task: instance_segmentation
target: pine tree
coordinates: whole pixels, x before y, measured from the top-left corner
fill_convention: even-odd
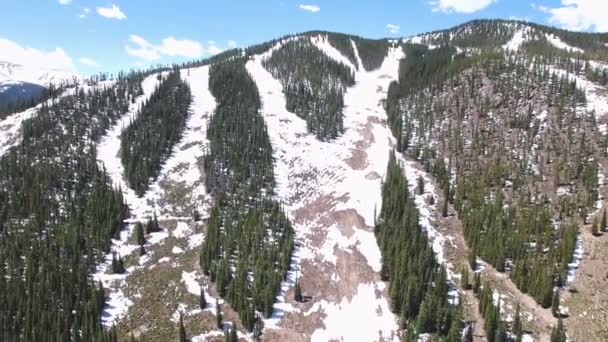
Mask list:
[[[559,317],[561,316],[560,311],[560,299],[559,290],[557,289],[555,289],[553,294],[551,307],[552,313],[554,317]]]
[[[551,342],[566,342],[567,340],[565,329],[563,325],[563,322],[561,316],[558,320],[558,325],[552,330],[551,337]]]
[[[183,317],[180,313],[179,326],[179,341],[182,342],[186,342],[187,340],[187,336],[185,328],[183,322]]]
[[[221,304],[219,303],[219,299],[216,299],[216,322],[218,329],[222,329],[223,325],[223,320],[221,308]]]
[[[420,175],[417,179],[417,187],[418,195],[420,195],[424,194],[424,190],[425,184],[424,178],[421,176]]]
[[[196,209],[194,209],[192,215],[193,221],[196,222],[200,221],[200,214],[198,210]]]
[[[200,309],[203,310],[206,308],[207,304],[205,296],[205,293],[203,287],[200,288],[199,306]]]
[[[111,265],[112,271],[115,274],[121,274],[125,272],[124,261],[123,263],[122,257],[115,252],[113,252],[112,255],[112,261]]]
[[[516,311],[513,324],[513,333],[515,336],[515,342],[521,342],[523,337],[523,327],[521,319],[520,306],[519,302],[517,304]]]
[[[253,336],[255,340],[259,340],[261,337],[263,332],[264,326],[264,324],[262,318],[258,315],[256,313],[256,315],[253,332]]]
[[[461,288],[465,290],[469,290],[471,287],[469,277],[469,271],[467,266],[463,266],[461,276]]]
[[[449,200],[449,183],[448,183],[445,188],[444,193],[444,200],[442,210],[442,217],[444,217],[444,218],[448,216]]]
[[[238,337],[236,325],[233,321],[230,328],[230,336],[229,341],[232,342],[238,342]]]
[[[608,229],[607,215],[606,210],[608,209],[604,209],[602,213],[601,224],[600,228],[602,232],[606,231],[607,227]]]
[[[294,300],[298,302],[302,302],[303,298],[302,297],[302,293],[301,286],[299,280],[296,280],[295,286],[294,289]]]
[[[146,234],[150,234],[155,232],[154,224],[151,218],[149,218],[147,223],[146,226]]]
[[[599,230],[599,225],[597,219],[594,219],[594,220],[591,226],[591,232],[593,236],[598,236],[600,235]]]
[[[145,239],[143,226],[139,221],[135,226],[136,237],[137,239],[137,243],[139,246],[143,246],[144,245],[146,241]]]

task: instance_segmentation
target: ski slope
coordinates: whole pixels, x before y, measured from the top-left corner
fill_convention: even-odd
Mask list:
[[[348,89],[345,95],[344,123],[345,133],[334,141],[322,142],[307,132],[305,121],[287,110],[282,86],[262,65],[262,61],[280,47],[281,43],[247,63],[247,68],[257,84],[263,105],[262,110],[273,146],[277,197],[282,202],[294,226],[297,244],[292,270],[275,307],[275,316],[265,324],[267,330],[284,328],[283,315],[287,313],[301,315],[303,319],[314,314],[321,314],[325,318],[308,338],[314,341],[325,341],[333,339],[356,340],[396,340],[396,333],[399,329],[396,316],[390,311],[385,289],[387,285],[378,279],[377,274],[381,266],[380,253],[373,233],[374,211],[381,206],[381,181],[386,171],[390,147],[389,132],[382,103],[389,84],[397,76],[398,62],[402,55],[401,49],[392,49],[384,64],[379,70],[367,73],[360,69],[356,74],[356,85]],[[303,312],[286,302],[285,294],[295,280],[293,268],[297,267],[303,277],[322,277],[308,268],[312,264],[325,265],[327,272],[321,288],[304,290],[314,297],[311,308]],[[332,58],[355,69],[353,65],[322,39],[314,39],[314,44]],[[355,225],[330,216],[353,213],[363,221]],[[345,283],[352,290],[337,296],[327,295]],[[362,256],[362,265],[352,264],[350,258],[343,258],[344,253]],[[313,211],[320,199],[328,205]],[[360,274],[369,276],[371,281],[358,281]],[[342,265],[353,269],[339,270]],[[356,272],[357,266],[365,269]],[[343,325],[349,322],[348,329]]]
[[[136,116],[139,108],[151,95],[159,82],[157,74],[149,76],[142,82],[143,94],[130,106],[130,110],[109,130],[98,146],[98,161],[104,166],[114,185],[122,189],[125,200],[129,206],[131,215],[124,230],[120,234],[120,239],[113,240],[111,250],[124,257],[138,250],[139,246],[130,241],[136,222],[146,222],[156,211],[163,227],[162,221],[173,220],[191,219],[190,212],[185,219],[183,209],[161,201],[166,195],[166,189],[160,184],[164,181],[175,182],[190,189],[191,200],[196,201],[198,209],[202,216],[206,215],[208,200],[202,174],[199,170],[199,162],[208,144],[206,137],[207,120],[215,108],[216,102],[208,88],[209,66],[192,69],[183,69],[180,77],[190,84],[193,97],[190,114],[181,141],[174,147],[171,155],[164,164],[157,179],[141,198],[127,184],[119,154],[121,132]],[[113,253],[108,253],[103,263],[99,265],[93,277],[97,281],[101,281],[106,289],[110,289],[110,294],[107,300],[102,319],[105,326],[111,326],[127,314],[129,308],[133,303],[133,299],[125,297],[123,289],[128,286],[129,275],[143,267],[149,267],[150,253],[139,258],[139,266],[129,267],[124,275],[109,274]],[[189,239],[188,249],[198,248],[203,241],[201,234],[196,234],[185,225],[178,223],[176,229],[171,232],[164,229],[160,232],[150,234],[145,245],[147,251],[151,245],[159,244],[170,236]],[[173,254],[180,254],[180,249],[172,249]]]

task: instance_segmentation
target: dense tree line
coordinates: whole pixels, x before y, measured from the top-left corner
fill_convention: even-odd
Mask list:
[[[285,93],[287,110],[291,111],[306,121],[309,132],[313,133],[321,140],[333,139],[343,132],[343,111],[344,103],[343,94],[347,87],[354,85],[354,71],[345,65],[337,62],[329,57],[313,45],[308,37],[287,42],[267,59],[263,61],[265,68],[281,81]]]
[[[335,48],[344,56],[358,69],[362,67],[358,62],[356,53],[353,46],[354,42],[353,37],[348,35],[336,33],[327,33],[327,38],[329,43]]]
[[[209,123],[207,133],[210,143],[208,153],[205,159],[206,183],[208,189],[214,192],[238,194],[242,198],[252,197],[264,191],[270,191],[274,186],[274,179],[272,153],[272,148],[263,117],[259,113],[261,105],[257,86],[245,68],[242,60],[215,64],[211,67],[209,84],[210,90],[216,99],[217,107]]]
[[[23,122],[23,140],[0,158],[0,308],[0,340],[41,341],[45,340],[66,341],[114,341],[118,338],[113,330],[105,331],[100,324],[101,311],[105,301],[103,287],[92,282],[89,275],[108,250],[112,237],[116,237],[128,212],[120,190],[111,189],[108,178],[97,162],[95,144],[113,121],[128,111],[130,101],[140,92],[141,74],[119,75],[115,86],[87,91],[77,90],[75,95],[54,100],[52,104],[43,104],[35,117]]]
[[[156,87],[149,100],[145,102],[139,111],[137,116],[121,134],[121,160],[124,166],[126,177],[130,185],[139,196],[143,195],[147,189],[151,179],[156,179],[164,161],[170,156],[173,147],[180,139],[189,115],[189,108],[192,97],[189,85],[181,80],[179,70],[175,69],[162,80],[160,85]]]
[[[381,278],[389,281],[389,291],[393,312],[400,315],[402,326],[408,330],[408,337],[423,333],[434,333],[441,336],[452,336],[449,341],[458,341],[463,327],[461,320],[461,308],[448,303],[448,282],[445,269],[437,264],[433,250],[426,233],[419,224],[419,214],[415,204],[414,195],[408,191],[408,182],[396,160],[395,154],[391,152],[385,181],[382,188],[382,207],[379,220],[375,229],[382,256]]]
[[[388,54],[389,42],[386,40],[374,40],[357,37],[355,37],[354,40],[356,44],[360,59],[363,65],[362,67],[367,71],[372,71],[380,68],[385,59]]]
[[[206,238],[200,253],[200,263],[203,270],[215,284],[220,296],[226,299],[239,314],[246,329],[253,332],[261,323],[260,313],[267,317],[271,315],[277,294],[289,268],[293,246],[293,229],[281,206],[272,199],[274,184],[272,149],[264,120],[259,112],[261,106],[257,86],[246,70],[244,60],[239,59],[211,65],[210,73],[210,89],[217,102],[217,108],[210,121],[208,131],[210,146],[205,159],[205,166],[208,189],[214,193],[215,203],[208,221]]]

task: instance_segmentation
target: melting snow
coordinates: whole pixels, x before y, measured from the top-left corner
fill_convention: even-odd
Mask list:
[[[381,313],[390,313],[390,309],[387,301],[379,302],[371,301],[368,299],[376,297],[376,293],[379,289],[374,284],[359,284],[356,295],[350,300],[343,298],[341,302],[336,304],[323,301],[316,303],[306,314],[310,314],[314,312],[321,311],[325,313],[326,317],[324,321],[325,325],[325,329],[317,329],[311,337],[311,341],[317,341],[321,342],[333,340],[350,341],[374,341],[379,339],[379,331],[384,340],[398,340],[395,332],[394,322],[385,318]],[[378,313],[375,315],[368,315],[365,313]]]
[[[323,260],[335,263],[338,258],[333,254],[337,248],[350,253],[356,251],[360,252],[374,271],[378,271],[381,265],[380,252],[371,228],[374,223],[374,211],[381,208],[381,180],[386,171],[390,146],[390,133],[383,121],[386,115],[382,105],[389,84],[397,75],[399,58],[403,55],[401,49],[391,49],[389,56],[380,69],[370,73],[360,70],[356,73],[357,84],[346,91],[345,98],[344,120],[345,134],[330,142],[322,142],[307,132],[305,121],[287,111],[282,86],[260,63],[279,47],[280,43],[267,53],[255,57],[247,63],[247,69],[257,83],[263,105],[263,112],[272,144],[275,163],[276,194],[292,219],[296,210],[318,199],[330,198],[327,211],[355,210],[365,223],[365,229],[350,226],[351,234],[341,232],[341,227],[320,224],[317,217],[305,223],[293,222],[298,244],[287,281],[283,283],[273,317],[265,322],[266,329],[275,329],[283,313],[295,309],[285,301],[284,294],[295,282],[294,272],[301,260],[308,259],[316,262]],[[399,329],[396,317],[389,311],[387,299],[376,294],[386,286],[383,282],[359,284],[358,293],[350,300],[343,298],[339,305],[322,301],[315,303],[316,308],[326,311],[325,328],[316,331],[313,339],[324,340],[327,336],[373,340],[377,338],[380,330],[385,337],[391,337]],[[324,229],[326,235],[322,247],[315,247],[309,237],[313,229]],[[360,151],[366,155],[357,165],[351,166],[348,161]],[[321,41],[316,42],[322,46],[322,50],[334,58],[341,59]],[[310,179],[309,173],[316,174],[316,178]],[[366,145],[360,150],[356,149],[358,145]],[[364,139],[365,135],[374,136],[370,139]],[[342,328],[348,322],[348,329]]]
[[[581,49],[577,47],[573,47],[564,42],[558,37],[553,34],[545,34],[547,41],[555,47],[561,49],[567,50],[573,52],[577,52],[582,53],[585,52]]]
[[[171,156],[162,167],[160,175],[143,197],[138,197],[132,189],[128,187],[124,177],[124,170],[119,156],[121,131],[134,119],[140,106],[149,98],[159,82],[156,75],[149,76],[142,82],[143,94],[130,107],[128,112],[107,133],[98,146],[98,160],[105,168],[115,186],[120,187],[129,206],[132,218],[128,220],[127,228],[120,232],[120,239],[112,241],[111,250],[123,256],[129,255],[140,247],[129,243],[129,238],[133,233],[136,222],[146,220],[158,209],[162,211],[168,208],[156,208],[156,204],[164,193],[159,184],[164,175],[170,174],[171,180],[186,183],[193,186],[192,192],[196,199],[207,195],[198,168],[198,159],[203,155],[206,144],[206,120],[213,111],[216,103],[208,88],[208,75],[209,67],[181,70],[182,77],[190,84],[193,96],[192,112],[188,120],[182,140],[174,148]],[[120,275],[107,274],[111,265],[112,253],[107,254],[103,263],[99,265],[93,276],[95,280],[102,281],[104,287],[111,290],[108,303],[104,309],[102,324],[109,327],[124,316],[133,302],[124,296],[121,288],[126,286],[127,276],[138,268],[128,268],[126,274]],[[162,231],[148,235],[146,247],[160,243],[169,237],[169,232]],[[192,232],[186,223],[179,221],[173,234],[177,237],[188,237]],[[189,248],[202,244],[202,236],[195,236],[193,245],[189,239]],[[140,257],[140,265],[144,264],[151,258],[148,254]],[[161,214],[160,219],[185,219]],[[178,254],[184,251],[177,246],[171,252]],[[168,257],[160,258],[159,263],[171,261]],[[178,165],[183,172],[173,172]]]
[[[504,45],[503,44],[503,49],[508,50],[513,50],[515,51],[519,49],[521,45],[527,41],[527,39],[525,36],[528,30],[524,29],[518,29],[514,34],[512,38]],[[529,26],[525,28],[529,29]]]
[[[329,57],[335,60],[336,62],[341,63],[349,67],[353,71],[357,71],[357,66],[353,65],[353,63],[330,44],[326,35],[319,35],[319,36],[311,38],[311,42],[320,50],[326,54]]]
[[[572,260],[568,265],[567,284],[571,284],[574,280],[576,271],[580,266],[583,256],[583,252],[584,252],[582,240],[580,236],[578,236],[575,244],[575,248]]]

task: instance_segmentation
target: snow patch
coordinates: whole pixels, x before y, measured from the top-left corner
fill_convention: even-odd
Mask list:
[[[335,251],[340,250],[349,253],[361,252],[372,270],[379,271],[381,263],[380,252],[373,234],[374,212],[381,208],[381,186],[386,170],[390,148],[390,132],[385,124],[386,114],[382,106],[389,84],[397,75],[399,60],[403,55],[401,48],[392,48],[381,68],[372,72],[358,71],[356,85],[347,89],[345,94],[344,123],[345,133],[333,141],[321,142],[312,134],[308,133],[305,121],[286,110],[285,98],[281,84],[262,65],[262,61],[283,45],[285,41],[279,43],[264,54],[253,57],[247,64],[247,69],[257,84],[263,106],[262,110],[273,147],[274,167],[276,184],[275,191],[277,198],[283,205],[288,216],[292,219],[297,247],[292,259],[292,266],[287,280],[281,284],[281,291],[274,306],[273,318],[265,321],[265,329],[276,329],[284,312],[295,310],[286,300],[284,294],[296,281],[292,276],[302,260],[337,263]],[[350,336],[374,336],[371,340],[377,339],[379,329],[384,337],[394,336],[399,329],[395,315],[388,308],[388,301],[375,290],[383,291],[387,284],[379,282],[359,285],[358,293],[350,299],[342,298],[340,304],[327,303],[321,300],[313,305],[318,309],[324,308],[332,313],[325,321],[326,328],[315,333],[319,340],[329,336],[344,336],[345,341]],[[310,204],[324,199],[326,212],[341,213],[355,218],[352,225],[343,226],[322,224],[321,217],[313,217],[302,222],[293,220],[296,211]],[[325,237],[321,244],[313,242],[312,235]],[[349,316],[358,316],[356,321],[339,321]],[[341,326],[349,322],[349,328],[343,330]],[[336,53],[324,48],[325,54]],[[353,324],[359,321],[367,324]],[[355,309],[365,305],[365,309]]]
[[[545,36],[548,42],[556,48],[566,50],[572,52],[577,52],[582,53],[585,51],[584,50],[577,47],[574,47],[569,45],[561,40],[560,38],[553,34],[545,34]]]
[[[579,235],[576,240],[574,253],[571,261],[568,265],[567,284],[570,285],[574,281],[576,272],[580,266],[583,256],[584,251],[582,239]]]
[[[139,261],[140,266],[128,268],[126,273],[122,275],[107,274],[111,269],[112,251],[124,257],[137,250],[139,246],[128,243],[137,222],[145,222],[155,211],[170,212],[172,208],[158,208],[157,204],[164,193],[159,182],[167,177],[171,180],[192,186],[191,192],[196,199],[207,196],[202,177],[198,169],[198,158],[202,157],[207,144],[206,135],[207,119],[214,110],[216,103],[208,88],[209,66],[192,69],[180,70],[182,78],[190,84],[193,96],[190,115],[181,141],[175,147],[171,156],[163,166],[157,181],[152,184],[144,196],[138,197],[126,183],[123,166],[119,156],[121,131],[136,117],[139,108],[151,95],[159,83],[158,74],[149,76],[142,81],[143,95],[139,97],[130,105],[129,110],[107,133],[101,140],[98,146],[98,160],[105,168],[114,185],[122,189],[125,200],[130,208],[131,218],[127,220],[126,228],[121,231],[118,239],[112,240],[111,251],[97,268],[92,278],[102,282],[105,288],[111,290],[109,300],[104,309],[102,323],[106,326],[111,326],[124,316],[133,302],[124,296],[122,288],[127,287],[127,276],[150,260],[150,255],[143,255]],[[161,243],[170,236],[168,230],[150,234],[146,241],[146,248]],[[185,222],[178,222],[173,234],[180,238],[186,238],[193,232]],[[189,249],[201,244],[203,236],[193,237],[195,245],[189,240]],[[184,218],[167,215],[160,215],[159,220],[178,219]],[[199,212],[206,213],[206,202],[200,201]],[[175,254],[184,253],[183,249],[176,247],[171,251]],[[169,262],[171,258],[163,257],[157,263]],[[179,165],[181,172],[174,172]],[[199,288],[196,295],[200,294]]]
[[[503,45],[503,49],[508,50],[517,51],[520,47],[521,45],[527,41],[526,35],[530,27],[526,27],[526,29],[520,29],[515,32],[513,36],[507,43]]]
[[[376,293],[379,289],[373,284],[359,284],[356,295],[354,295],[350,301],[344,297],[341,302],[337,304],[322,301],[315,304],[306,314],[321,311],[327,316],[324,320],[325,328],[321,328],[314,331],[311,337],[311,341],[317,341],[321,342],[333,340],[350,341],[374,341],[379,339],[379,331],[382,340],[398,340],[394,328],[394,323],[387,320],[381,313],[390,313],[390,308],[388,302],[376,303],[368,299],[375,297]]]
[[[330,44],[326,35],[320,35],[316,37],[311,37],[311,42],[320,50],[326,55],[334,60],[339,63],[341,63],[350,68],[354,72],[358,71],[358,67],[356,66],[347,58],[339,51]]]

